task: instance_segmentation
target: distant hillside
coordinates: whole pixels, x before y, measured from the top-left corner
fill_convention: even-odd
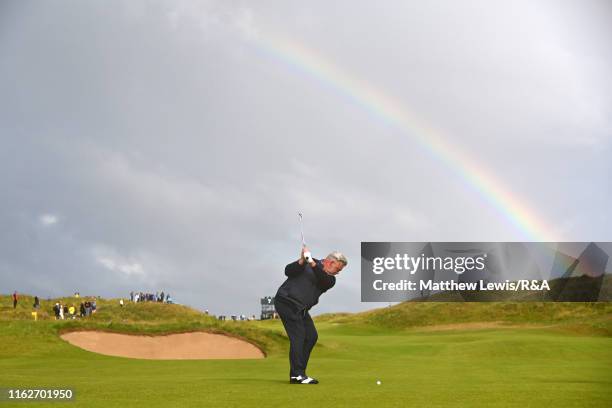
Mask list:
[[[38,314],[38,321],[34,322],[32,316],[34,297],[29,295],[19,295],[19,301],[16,309],[13,308],[11,295],[0,295],[0,323],[23,322],[30,322],[41,327],[48,327],[58,333],[75,330],[97,330],[127,333],[150,334],[164,334],[194,331],[203,331],[225,333],[243,338],[257,345],[267,353],[285,349],[284,336],[277,331],[260,327],[247,321],[220,321],[197,310],[181,305],[152,302],[133,303],[125,300],[125,305],[121,307],[118,299],[110,299],[96,298],[97,312],[88,317],[60,320],[55,320],[53,306],[57,301],[69,306],[74,305],[77,309],[84,298],[67,297],[47,300],[40,298],[40,308]]]
[[[551,290],[547,292],[539,291],[494,291],[466,292],[450,291],[437,293],[430,296],[401,303],[390,307],[372,310],[360,313],[325,314],[317,317],[318,321],[332,324],[375,327],[386,329],[403,329],[428,326],[484,322],[499,322],[503,324],[545,326],[570,331],[606,335],[612,335],[612,302],[580,302],[575,300],[590,297],[595,287],[600,297],[609,300],[612,287],[612,275],[605,275],[597,278],[585,276],[555,279],[549,282]],[[552,301],[556,299],[566,301]]]
[[[404,302],[393,306],[357,313],[327,314],[317,317],[317,321],[338,325],[377,328],[385,330],[394,329],[406,329],[430,326],[485,322],[497,322],[501,324],[552,328],[566,331],[612,336],[612,303],[604,302],[594,303],[582,302]]]

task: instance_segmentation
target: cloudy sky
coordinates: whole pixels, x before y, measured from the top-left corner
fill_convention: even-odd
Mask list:
[[[69,295],[75,291],[109,297],[126,296],[131,290],[168,291],[176,301],[220,314],[259,313],[259,297],[273,295],[283,280],[283,266],[297,257],[301,243],[297,211],[303,211],[306,239],[316,257],[338,248],[349,256],[349,265],[313,312],[356,311],[381,305],[360,303],[360,241],[530,241],[534,240],[611,241],[612,164],[612,4],[607,1],[405,1],[367,2],[341,1],[38,1],[8,0],[0,4],[0,293],[18,291],[45,296]]]

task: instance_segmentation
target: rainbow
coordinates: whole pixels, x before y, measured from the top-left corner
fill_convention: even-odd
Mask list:
[[[545,225],[540,218],[526,205],[524,201],[503,186],[501,182],[493,177],[491,172],[481,166],[458,147],[447,142],[440,132],[423,122],[400,103],[364,81],[355,78],[299,43],[277,36],[267,36],[261,33],[250,38],[258,47],[276,59],[296,68],[339,92],[377,118],[409,135],[432,157],[446,166],[455,173],[471,188],[475,191],[510,224],[519,231],[528,241],[553,242],[558,241],[552,235],[553,229]]]

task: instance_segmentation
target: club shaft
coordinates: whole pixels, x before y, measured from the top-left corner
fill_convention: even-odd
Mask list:
[[[303,217],[301,212],[299,213],[298,213],[300,220],[300,228],[302,243],[303,247],[305,247],[306,246],[303,229]]]

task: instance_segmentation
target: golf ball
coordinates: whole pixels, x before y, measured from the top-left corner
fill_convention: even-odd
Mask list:
[[[376,383],[377,385],[381,385],[381,381],[379,380],[377,380]]]

